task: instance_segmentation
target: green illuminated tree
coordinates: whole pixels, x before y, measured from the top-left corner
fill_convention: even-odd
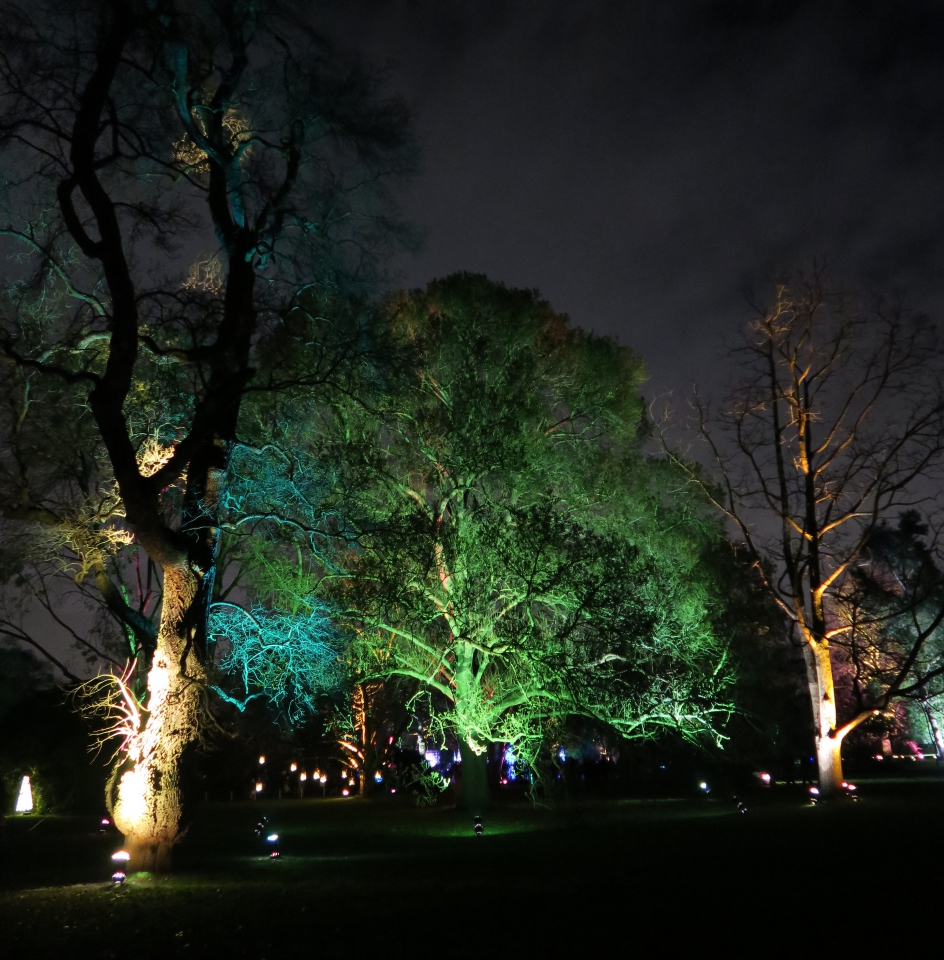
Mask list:
[[[126,746],[114,796],[114,816],[138,867],[164,867],[179,833],[182,800],[181,759],[199,735],[207,694],[207,621],[215,590],[222,501],[245,395],[343,389],[344,371],[360,349],[357,333],[325,307],[350,289],[365,290],[396,225],[389,219],[388,187],[407,170],[410,153],[403,106],[380,96],[375,79],[311,28],[305,4],[295,2],[94,0],[63,6],[42,1],[4,4],[0,80],[0,145],[4,154],[4,238],[20,259],[7,272],[0,345],[9,392],[3,415],[3,513],[8,523],[31,529],[73,582],[95,589],[147,663],[147,696],[126,716]],[[144,556],[158,586],[144,607],[128,597],[129,550]]]
[[[491,742],[513,742],[524,755],[538,744],[545,720],[577,713],[601,719],[627,736],[647,736],[668,728],[690,737],[712,735],[725,707],[726,672],[723,645],[711,630],[709,612],[715,601],[699,571],[699,553],[705,534],[698,506],[664,493],[679,477],[666,464],[647,463],[642,456],[641,362],[627,349],[574,328],[532,292],[507,289],[480,276],[457,275],[391,301],[387,313],[396,344],[413,361],[404,385],[384,398],[380,410],[353,403],[335,405],[315,430],[312,457],[334,470],[335,539],[344,544],[326,581],[352,632],[354,666],[362,678],[406,676],[421,685],[437,723],[455,733],[462,755],[464,801],[474,807],[485,802],[485,749]]]

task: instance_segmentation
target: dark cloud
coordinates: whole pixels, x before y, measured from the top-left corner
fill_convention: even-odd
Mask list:
[[[347,40],[375,57],[395,59],[394,83],[415,104],[425,169],[408,197],[409,214],[428,232],[425,252],[401,265],[407,282],[417,284],[458,269],[482,271],[511,284],[537,288],[581,324],[618,337],[642,352],[653,374],[652,389],[684,391],[694,377],[714,387],[716,346],[747,313],[745,291],[779,271],[823,257],[846,283],[867,289],[902,289],[910,303],[936,313],[941,305],[944,119],[944,7],[932,2],[789,2],[785,0],[649,0],[414,0],[353,0],[325,9]]]

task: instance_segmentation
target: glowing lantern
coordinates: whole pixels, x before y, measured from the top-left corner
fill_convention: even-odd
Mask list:
[[[264,765],[266,761],[265,755],[261,755],[259,758],[259,763],[260,765]]]
[[[297,770],[297,763],[291,763],[290,766],[290,772],[296,772]]]
[[[255,785],[255,792],[258,794],[262,792],[264,787],[263,783],[258,781]]]
[[[33,809],[33,800],[29,776],[23,776],[15,808],[15,813],[30,813]]]
[[[300,780],[303,782],[307,780],[307,773],[303,771],[303,772],[300,773]]]

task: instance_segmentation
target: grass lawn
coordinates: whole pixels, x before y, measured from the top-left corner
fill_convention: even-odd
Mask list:
[[[122,958],[211,957],[271,960],[284,957],[555,956],[734,956],[818,954],[822,934],[862,953],[874,950],[876,937],[915,917],[936,925],[943,892],[935,878],[941,874],[944,783],[860,784],[861,802],[811,808],[800,791],[778,788],[751,800],[748,815],[737,814],[730,803],[712,800],[587,802],[548,810],[517,804],[496,807],[485,818],[485,837],[474,837],[470,818],[453,810],[351,800],[203,804],[177,853],[173,877],[135,877],[119,888],[106,881],[120,838],[98,834],[94,818],[10,818],[0,880],[0,957]],[[272,862],[261,855],[251,827],[262,812],[281,836],[282,858]],[[833,887],[819,887],[820,876],[832,876]]]

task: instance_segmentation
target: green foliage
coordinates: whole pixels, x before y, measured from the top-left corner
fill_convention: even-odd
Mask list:
[[[337,554],[344,571],[326,581],[352,632],[355,667],[362,677],[410,676],[429,693],[437,721],[480,750],[491,741],[534,742],[548,718],[579,713],[602,719],[628,736],[646,736],[668,727],[690,737],[714,733],[717,717],[727,715],[723,692],[730,681],[723,646],[711,628],[712,587],[699,572],[699,556],[708,532],[697,505],[669,491],[680,483],[665,465],[645,462],[639,428],[644,412],[638,389],[644,369],[629,349],[574,328],[532,292],[509,290],[482,277],[459,274],[390,301],[387,314],[398,349],[412,356],[411,375],[376,408],[336,403],[312,452],[338,478],[330,498],[357,547]]]

